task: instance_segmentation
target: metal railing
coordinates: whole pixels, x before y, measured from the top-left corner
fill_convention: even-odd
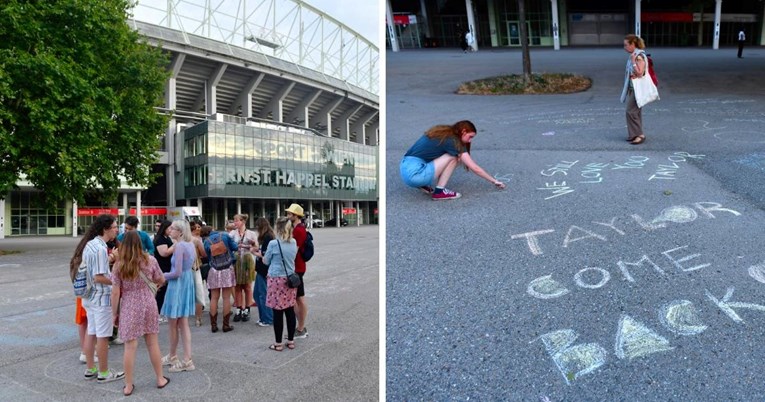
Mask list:
[[[299,0],[138,0],[132,11],[132,19],[181,31],[188,42],[188,34],[197,35],[278,58],[326,74],[379,96],[379,50],[377,46],[339,21],[317,9]]]

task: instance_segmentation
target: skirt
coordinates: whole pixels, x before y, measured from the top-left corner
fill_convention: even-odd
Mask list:
[[[194,277],[192,269],[187,271],[183,271],[179,278],[168,280],[167,289],[165,295],[165,299],[162,307],[161,314],[171,319],[187,317],[195,315],[195,296]]]
[[[236,285],[234,270],[231,268],[223,270],[217,270],[210,267],[207,278],[207,285],[210,290],[215,289],[230,288]]]
[[[235,266],[236,284],[239,285],[245,285],[250,284],[254,282],[255,276],[255,261],[253,255],[249,253],[241,254],[241,257],[236,260]]]
[[[287,285],[287,277],[274,277],[268,276],[267,283],[266,306],[276,310],[283,310],[294,306],[296,302],[297,292],[297,288],[289,288]]]

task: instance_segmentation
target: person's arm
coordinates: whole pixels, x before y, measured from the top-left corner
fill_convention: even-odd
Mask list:
[[[503,189],[507,186],[502,181],[497,180],[482,169],[471,157],[469,153],[465,152],[459,156],[461,162],[472,172],[478,176],[488,181],[500,189]]]
[[[206,257],[207,255],[203,243],[201,239],[195,238],[194,241],[195,248],[199,258],[201,259]]]
[[[119,306],[120,294],[120,290],[121,290],[119,286],[115,286],[112,290],[111,297],[111,305],[113,321],[113,326],[118,328],[119,316],[119,312],[118,310]]]
[[[108,275],[110,274],[109,265],[109,257],[107,251],[104,249],[98,251],[95,261],[96,267],[95,275],[93,277],[93,282],[106,285],[112,285],[112,281]]]
[[[183,266],[183,260],[185,252],[185,248],[181,247],[175,251],[175,259],[170,272],[164,274],[165,280],[175,279],[181,276]],[[172,246],[173,250],[178,244]]]
[[[273,247],[270,246],[270,242],[269,245],[267,247],[266,253],[264,254],[262,258],[265,265],[270,265],[270,260],[272,256],[273,252],[272,253]]]
[[[159,255],[163,257],[167,257],[172,256],[175,250],[175,244],[169,246],[165,243],[166,244],[161,244],[157,245],[156,250],[159,254]]]
[[[642,77],[645,72],[646,61],[645,54],[641,53],[639,56],[634,53],[633,52],[630,56],[633,67],[633,76],[630,78],[635,78]]]
[[[166,282],[163,274],[158,264],[157,260],[153,256],[149,256],[149,264],[151,268],[151,278],[150,276],[151,281],[155,283],[159,287],[163,286]]]
[[[141,234],[144,250],[150,254],[154,254],[155,250],[154,245],[150,237],[147,233],[143,232],[138,232],[141,233]]]

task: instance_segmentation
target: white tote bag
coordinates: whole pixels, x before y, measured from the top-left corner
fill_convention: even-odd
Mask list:
[[[205,309],[209,305],[209,301],[205,285],[201,276],[201,272],[199,268],[199,260],[196,260],[192,268],[194,277],[195,293],[195,298],[196,303],[202,304]]]
[[[642,77],[631,79],[632,84],[635,95],[637,106],[640,108],[647,104],[660,99],[657,87],[654,84],[650,76],[647,73],[648,67],[647,64],[644,73]]]

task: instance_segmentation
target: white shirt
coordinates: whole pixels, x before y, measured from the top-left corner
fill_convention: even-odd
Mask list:
[[[744,41],[745,39],[745,35],[744,31],[740,31],[738,35],[738,40],[740,41]]]

